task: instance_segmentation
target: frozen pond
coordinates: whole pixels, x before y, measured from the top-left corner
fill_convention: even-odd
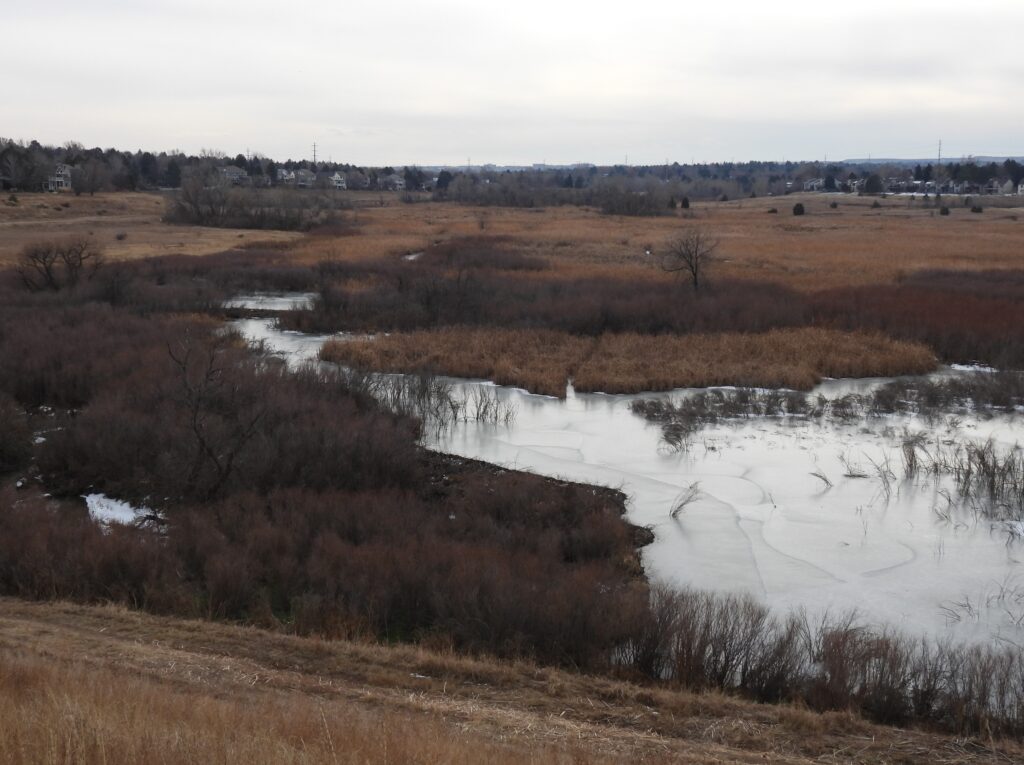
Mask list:
[[[240,295],[225,302],[223,307],[230,308],[269,311],[278,311],[301,310],[309,308],[317,293],[257,293],[249,295]]]
[[[1003,525],[949,506],[942,484],[893,480],[887,492],[874,467],[889,457],[898,476],[903,429],[928,432],[930,439],[993,440],[1008,447],[1024,439],[1021,422],[1003,415],[989,420],[969,417],[947,418],[932,427],[911,417],[876,418],[848,425],[769,417],[702,429],[686,454],[665,450],[660,429],[629,411],[634,396],[571,393],[562,401],[480,381],[454,381],[457,393],[485,385],[518,408],[511,426],[460,422],[447,432],[427,434],[426,445],[430,448],[550,476],[620,488],[629,496],[629,520],[654,530],[655,541],[642,551],[649,577],[713,590],[749,591],[779,610],[802,607],[814,611],[857,608],[866,620],[914,634],[927,632],[976,641],[1002,639],[1024,644],[1024,546]],[[276,331],[271,320],[234,321],[232,326],[295,361],[312,359],[326,337]],[[881,381],[827,381],[817,390],[829,396],[870,388]],[[692,486],[695,498],[674,518],[671,510]]]

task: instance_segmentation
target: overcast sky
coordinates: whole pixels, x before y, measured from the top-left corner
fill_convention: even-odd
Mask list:
[[[941,137],[944,156],[1024,153],[1024,4],[1018,0],[894,0],[741,2],[520,0],[498,4],[481,0],[373,0],[359,3],[322,0],[0,0],[0,135],[60,144],[68,140],[121,149],[256,151],[278,159],[310,157],[314,140],[322,157],[362,164],[564,163],[573,161],[649,163],[727,160],[934,156]]]

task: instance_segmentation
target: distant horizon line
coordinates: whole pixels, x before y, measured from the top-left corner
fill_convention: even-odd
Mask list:
[[[946,157],[896,156],[892,155],[857,157],[847,157],[842,159],[814,158],[794,159],[784,158],[694,160],[686,161],[675,160],[659,162],[629,162],[627,155],[623,161],[605,163],[586,160],[576,160],[568,162],[528,161],[506,162],[495,161],[473,162],[469,156],[466,162],[403,162],[363,163],[351,161],[307,157],[278,159],[266,152],[238,152],[248,158],[256,156],[276,162],[308,162],[349,165],[359,167],[413,167],[435,169],[468,169],[485,167],[527,169],[540,168],[563,169],[578,167],[648,167],[689,166],[762,163],[823,165],[866,164],[911,164],[924,163],[945,165],[966,162],[995,162],[1013,160],[1024,162],[1024,151],[1016,153],[959,154]],[[37,139],[8,138],[5,140],[24,145],[36,142],[45,148],[62,149],[69,143],[80,144],[87,152],[96,149],[171,155],[175,153],[191,157],[198,157],[205,153],[222,154],[224,159],[231,160],[238,157],[220,149],[202,148],[194,152],[178,148],[154,150],[139,148],[132,150],[97,145],[90,147],[83,142],[72,139],[59,143],[45,143]]]

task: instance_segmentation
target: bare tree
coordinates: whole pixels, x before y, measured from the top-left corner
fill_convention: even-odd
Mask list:
[[[213,497],[222,489],[232,476],[236,463],[255,434],[268,408],[260,393],[239,384],[231,356],[235,337],[228,335],[217,336],[212,342],[204,342],[187,331],[173,344],[167,343],[168,354],[176,369],[180,387],[174,400],[186,410],[193,439],[190,466],[183,478],[183,495]]]
[[[689,277],[695,291],[699,289],[705,277],[706,270],[714,258],[714,254],[719,242],[700,227],[695,227],[687,230],[680,236],[670,242],[665,253],[661,259],[661,266],[664,271],[681,273]]]
[[[65,240],[29,244],[21,253],[17,267],[17,271],[24,285],[31,291],[36,292],[45,290],[58,291],[65,287],[74,287],[83,280],[90,281],[104,262],[102,250],[91,240],[82,236]]]
[[[231,208],[231,190],[229,182],[215,170],[209,169],[205,171],[197,169],[184,176],[178,193],[174,196],[169,216],[171,220],[212,226],[224,225]]]
[[[91,196],[110,187],[111,174],[109,169],[103,161],[95,158],[91,158],[79,167],[74,168],[72,175],[72,189],[76,196],[86,192]]]

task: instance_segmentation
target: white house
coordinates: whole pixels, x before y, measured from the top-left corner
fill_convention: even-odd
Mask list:
[[[283,168],[277,168],[277,183],[291,185],[295,183],[296,179],[295,173],[293,171]]]
[[[346,176],[339,171],[335,171],[328,179],[330,183],[335,189],[342,190],[346,190],[347,188]]]
[[[294,182],[296,187],[305,188],[310,188],[314,186],[316,179],[316,174],[310,170],[304,169],[300,169],[294,172]]]
[[[52,192],[70,191],[72,187],[72,166],[62,163],[56,163],[54,172],[47,180],[44,184],[44,190]]]
[[[1017,191],[1018,195],[1024,195],[1024,181],[1022,181],[1019,185]]]

